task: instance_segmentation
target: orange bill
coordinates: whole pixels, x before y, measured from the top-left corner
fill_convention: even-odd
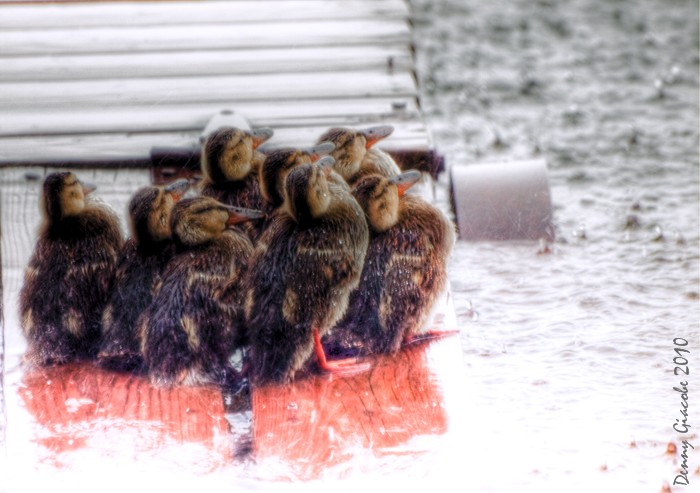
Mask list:
[[[366,140],[366,148],[369,149],[378,142],[382,140],[392,134],[394,130],[394,127],[390,125],[382,125],[368,128],[361,131],[360,133],[365,136]]]
[[[264,213],[258,210],[243,208],[239,207],[227,206],[226,208],[229,213],[229,218],[226,224],[230,226],[243,222],[252,220],[261,219],[267,216]]]
[[[253,139],[253,149],[257,149],[261,145],[272,137],[274,132],[271,128],[263,127],[250,131],[250,134]]]
[[[332,152],[335,148],[335,144],[329,141],[325,141],[314,146],[302,149],[303,151],[307,153],[311,156],[312,162],[318,161],[322,156],[326,156]]]
[[[187,192],[190,186],[189,180],[183,178],[175,181],[165,186],[164,189],[165,192],[171,195],[176,202],[180,200]]]
[[[421,172],[417,170],[409,170],[389,180],[389,181],[397,186],[398,190],[399,197],[403,196],[406,191],[420,180],[422,176]]]

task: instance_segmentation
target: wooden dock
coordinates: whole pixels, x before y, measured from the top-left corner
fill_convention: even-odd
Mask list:
[[[400,149],[429,149],[431,144],[420,114],[413,64],[408,8],[403,0],[266,0],[237,0],[229,1],[130,3],[120,2],[0,6],[0,164],[60,163],[66,166],[90,166],[98,162],[137,166],[149,166],[152,147],[186,147],[194,144],[211,116],[225,108],[246,116],[252,126],[269,126],[276,130],[271,146],[306,144],[331,125],[359,126],[390,122],[397,128],[387,145]]]
[[[45,175],[56,169],[75,169],[80,177],[98,184],[97,195],[119,213],[126,231],[126,204],[134,190],[183,168],[197,169],[200,134],[213,116],[225,109],[244,118],[253,127],[271,126],[275,132],[267,147],[310,144],[329,126],[394,125],[395,133],[380,144],[405,167],[423,169],[435,178],[444,166],[422,119],[411,44],[410,13],[404,0],[236,0],[224,1],[53,3],[19,3],[0,1],[0,231],[2,235],[2,378],[0,385],[0,471],[0,490],[15,491],[51,484],[46,478],[91,476],[111,469],[114,460],[134,474],[164,478],[175,469],[202,474],[238,467],[241,447],[261,463],[284,462],[286,474],[250,473],[250,477],[316,478],[327,467],[352,459],[354,449],[387,454],[416,436],[448,433],[451,415],[443,400],[445,375],[460,357],[457,339],[412,347],[394,357],[377,358],[371,371],[363,376],[331,379],[322,375],[286,388],[261,388],[252,394],[252,411],[237,409],[215,388],[156,390],[140,378],[104,372],[87,363],[26,373],[20,361],[26,345],[18,324],[17,297],[39,223],[39,188]],[[447,299],[434,323],[441,328],[455,328],[453,311]],[[313,426],[297,426],[313,417]],[[49,474],[40,480],[34,472]],[[274,401],[282,408],[268,409]]]

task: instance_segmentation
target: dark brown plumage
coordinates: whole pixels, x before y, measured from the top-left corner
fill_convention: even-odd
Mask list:
[[[318,140],[332,142],[335,146],[335,150],[330,154],[336,161],[334,168],[351,186],[358,182],[362,177],[372,174],[378,174],[389,177],[394,177],[401,173],[400,169],[389,155],[373,146],[379,141],[389,136],[393,131],[393,126],[383,125],[360,130],[348,128],[332,128],[326,131]]]
[[[165,187],[147,186],[134,193],[129,205],[129,212],[131,235],[121,250],[112,292],[102,318],[102,338],[97,362],[105,368],[122,371],[133,371],[141,368],[142,362],[136,330],[138,318],[150,305],[157,287],[160,283],[163,269],[172,256],[174,248],[172,241],[170,221],[173,206],[186,192],[189,187],[187,180],[181,179]]]
[[[28,342],[27,360],[30,364],[43,365],[68,362],[95,356],[99,341],[101,315],[110,292],[119,251],[123,243],[118,217],[105,206],[90,201],[86,196],[94,187],[85,186],[71,171],[49,174],[43,183],[42,198],[43,219],[34,251],[26,268],[24,283],[20,293],[19,303],[23,332]]]
[[[367,247],[368,231],[363,212],[345,185],[338,187],[329,176],[333,173],[324,162],[296,166],[286,178],[285,204],[262,235],[256,248],[251,263],[256,266],[250,270],[245,283],[246,291],[245,309],[249,334],[253,378],[255,383],[290,381],[315,352],[322,369],[333,371],[365,369],[347,364],[326,361],[319,340],[345,312],[350,292],[357,286]]]
[[[240,221],[262,217],[260,212],[226,206],[208,197],[182,199],[173,209],[171,223],[175,253],[164,269],[161,285],[139,323],[141,350],[150,379],[155,385],[168,386],[179,384],[192,385],[210,383],[225,385],[233,384],[234,374],[227,360],[236,346],[242,321],[239,284],[246,271],[253,247],[249,238],[234,225]]]
[[[418,197],[403,194],[404,190],[421,178],[418,171],[409,171],[395,178],[388,179],[377,175],[366,177],[355,186],[353,193],[365,211],[370,229],[370,241],[359,287],[352,295],[346,315],[325,342],[331,354],[361,353],[394,353],[404,344],[420,334],[438,296],[445,288],[447,277],[447,261],[454,243],[454,227],[440,211]]]

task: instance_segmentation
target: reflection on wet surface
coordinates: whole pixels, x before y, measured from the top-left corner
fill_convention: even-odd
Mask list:
[[[366,450],[381,456],[410,453],[410,448],[403,451],[400,447],[419,435],[439,435],[446,432],[448,418],[438,377],[428,362],[429,341],[408,346],[395,356],[374,358],[372,370],[355,376],[340,378],[323,375],[304,379],[291,385],[269,386],[253,390],[252,405],[254,420],[254,453],[262,469],[266,469],[265,463],[284,463],[293,476],[287,479],[312,479],[321,477],[326,469],[352,460],[353,456]],[[274,477],[269,470],[265,474]]]
[[[153,387],[145,378],[105,371],[90,363],[75,363],[61,366],[32,370],[25,374],[17,391],[24,407],[30,416],[32,433],[26,438],[40,446],[40,461],[70,468],[70,454],[84,449],[92,455],[92,460],[104,460],[113,455],[123,455],[137,461],[158,459],[163,449],[185,445],[181,450],[197,451],[193,458],[205,452],[209,470],[214,470],[230,462],[232,458],[228,442],[229,431],[220,392],[217,388],[178,387],[170,389]],[[178,459],[184,463],[190,462],[186,453]]]

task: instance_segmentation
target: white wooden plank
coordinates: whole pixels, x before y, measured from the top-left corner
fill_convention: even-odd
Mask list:
[[[187,148],[197,144],[201,130],[190,132],[154,133],[122,134],[124,133],[34,137],[16,137],[0,138],[0,164],[42,163],[68,161],[81,161],[85,164],[92,162],[138,159],[149,159],[151,148],[159,147]],[[396,127],[391,137],[380,143],[380,147],[387,149],[428,149],[430,140],[425,127],[421,122],[374,121],[361,123],[356,126],[367,126],[379,123],[390,123]],[[298,145],[308,145],[316,140],[318,136],[330,126],[342,125],[342,122],[320,127],[277,127],[269,147],[276,147]]]
[[[5,116],[0,123],[0,162],[31,162],[147,159],[153,146],[191,146],[213,113],[228,107],[244,114],[254,126],[271,126],[277,131],[274,140],[277,145],[306,145],[330,125],[361,126],[389,122],[398,127],[390,142],[395,148],[425,147],[430,143],[417,106],[418,92],[413,74],[407,6],[404,1],[338,0],[315,0],[254,2],[243,0],[234,2],[100,3],[48,5],[0,6],[0,110]]]
[[[142,53],[120,53],[85,55],[45,55],[22,57],[0,57],[0,81],[50,81],[79,79],[88,80],[94,79],[204,75],[219,75],[333,71],[380,69],[398,71],[407,71],[413,69],[413,59],[408,45],[391,45],[380,44],[356,46],[322,46],[245,50],[227,50]]]
[[[410,32],[404,20],[369,19],[365,20],[337,20],[282,22],[271,22],[263,24],[242,24],[234,27],[224,24],[144,27],[136,26],[104,27],[73,29],[61,28],[32,31],[31,35],[24,31],[0,30],[0,56],[40,54],[85,53],[131,53],[161,51],[174,51],[228,49],[254,49],[274,47],[321,46],[346,46],[356,44],[399,43],[410,44]]]
[[[331,122],[327,125],[319,126],[288,127],[275,129],[274,144],[279,146],[288,145],[302,145],[309,142],[315,142],[324,131],[333,126],[348,126],[360,128],[381,123],[393,125],[395,129],[391,136],[377,144],[379,148],[392,149],[427,149],[430,141],[426,128],[422,121],[411,121],[405,122],[386,120],[380,122],[358,122],[354,125],[348,122]]]
[[[310,125],[320,126],[334,122],[346,122],[350,124],[367,121],[375,121],[380,118],[390,121],[399,120],[421,120],[415,97],[398,97],[394,98],[374,98],[276,101],[273,105],[256,102],[242,101],[230,106],[225,102],[210,102],[202,104],[163,104],[144,106],[128,106],[107,109],[103,107],[66,109],[61,108],[48,112],[43,107],[30,110],[19,109],[7,113],[0,121],[0,136],[63,135],[83,133],[112,132],[134,132],[193,131],[204,128],[211,117],[223,109],[229,109],[243,115],[252,125],[269,127]]]
[[[360,71],[349,73],[282,74],[132,79],[97,81],[80,81],[0,83],[0,111],[14,111],[40,108],[48,110],[54,108],[77,109],[81,106],[95,106],[103,108],[137,105],[183,104],[193,102],[227,101],[231,104],[240,101],[271,101],[300,99],[379,97],[418,97],[415,82],[410,74],[404,73],[387,74],[383,72]]]
[[[73,27],[89,27],[215,23],[235,24],[279,20],[289,21],[340,18],[344,19],[373,18],[408,18],[409,12],[406,3],[400,0],[265,0],[248,0],[244,1],[231,1],[169,2],[166,9],[161,2],[71,3],[36,5],[4,5],[0,19],[0,29],[24,30],[28,28],[42,29],[56,26]]]

